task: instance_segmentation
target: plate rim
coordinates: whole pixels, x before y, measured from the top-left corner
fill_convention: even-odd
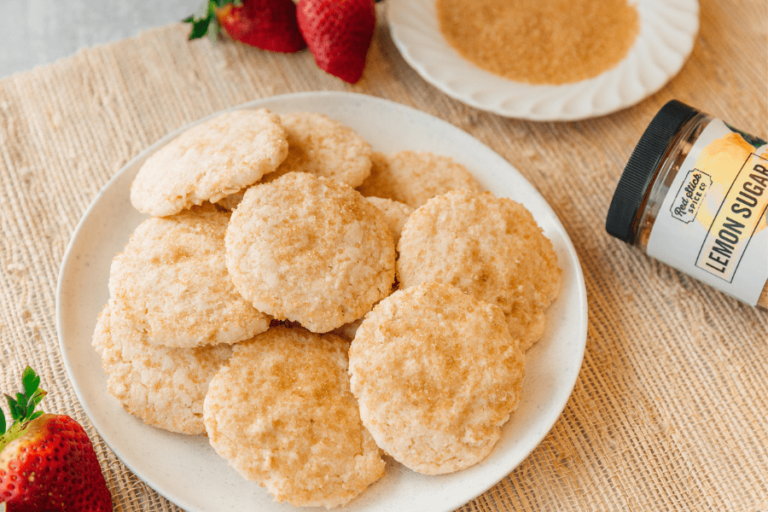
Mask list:
[[[573,276],[583,314],[578,317],[580,328],[575,338],[579,339],[578,352],[574,354],[574,362],[579,361],[572,382],[568,382],[568,394],[548,428],[540,435],[516,465],[471,496],[440,510],[449,512],[469,502],[486,492],[501,481],[527,459],[554,427],[570,400],[581,370],[585,353],[588,333],[588,304],[585,281],[580,261],[570,236],[549,203],[532,183],[511,163],[476,137],[446,120],[422,110],[381,97],[358,93],[339,91],[305,91],[264,97],[220,110],[183,126],[169,133],[144,149],[125,164],[104,184],[83,213],[71,235],[61,262],[57,279],[55,302],[56,329],[62,361],[73,389],[80,405],[99,436],[117,458],[140,480],[173,504],[191,510],[198,510],[192,505],[179,502],[151,483],[142,470],[125,460],[108,439],[109,435],[105,435],[90,412],[91,406],[83,398],[83,393],[75,376],[72,362],[66,349],[62,328],[62,298],[67,270],[73,263],[72,252],[88,218],[108,189],[138,161],[148,156],[191,127],[227,112],[250,108],[262,108],[263,103],[306,98],[327,98],[334,97],[377,102],[431,117],[439,123],[461,131],[485,147],[533,188],[550,216],[549,222],[553,223],[563,234],[564,249],[576,263]]]
[[[589,112],[569,114],[561,109],[558,113],[541,114],[531,111],[525,112],[507,108],[499,108],[480,102],[467,93],[463,93],[455,89],[428,70],[423,61],[415,56],[410,47],[400,35],[401,27],[393,18],[392,12],[400,6],[414,0],[392,0],[386,4],[387,22],[391,37],[398,51],[411,68],[415,70],[421,78],[448,96],[472,107],[494,114],[509,118],[541,122],[563,122],[578,121],[608,115],[630,107],[655,94],[671,81],[682,69],[692,53],[700,28],[700,7],[699,0],[677,0],[695,5],[696,22],[694,30],[687,34],[690,38],[690,44],[681,52],[682,58],[678,67],[666,73],[664,79],[648,87],[644,87],[642,92],[625,100],[618,100],[615,104],[603,107],[593,107]],[[523,86],[541,90],[542,94],[546,91],[562,90],[563,96],[575,96],[572,87],[582,85],[602,79],[620,66],[624,59],[613,67],[594,77],[577,82],[559,85],[543,84],[528,84],[506,79],[486,71],[459,55],[459,59],[464,65],[464,69],[476,73],[481,73],[495,80],[506,80],[512,85]],[[632,47],[628,50],[625,60],[640,39],[641,31]],[[644,0],[630,0],[631,4],[635,5]],[[456,51],[446,42],[450,50],[458,55]],[[433,2],[437,0],[420,0]]]

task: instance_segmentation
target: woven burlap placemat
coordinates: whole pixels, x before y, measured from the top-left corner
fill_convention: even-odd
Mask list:
[[[30,363],[41,373],[48,411],[72,415],[83,424],[93,440],[118,511],[179,510],[131,474],[101,440],[83,412],[62,365],[54,315],[57,274],[68,241],[82,213],[106,181],[140,151],[169,132],[218,110],[268,95],[311,90],[349,90],[383,97],[423,110],[459,126],[501,154],[541,191],[563,222],[581,259],[589,297],[589,334],[583,367],[569,404],[551,432],[526,461],[493,488],[464,507],[463,511],[550,510],[595,510],[768,511],[768,313],[747,307],[678,273],[607,235],[603,227],[609,201],[624,165],[642,131],[658,109],[670,98],[683,100],[758,136],[768,136],[768,3],[764,0],[701,0],[701,31],[691,58],[669,85],[637,106],[606,117],[574,123],[537,123],[506,119],[462,105],[425,83],[400,57],[384,25],[380,22],[363,81],[350,87],[318,70],[307,52],[294,55],[271,54],[230,42],[186,41],[187,27],[176,23],[115,44],[83,51],[68,59],[0,82],[0,390],[15,390],[23,368]]]

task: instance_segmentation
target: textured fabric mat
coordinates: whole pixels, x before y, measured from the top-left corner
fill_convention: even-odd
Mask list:
[[[566,409],[545,440],[517,469],[486,493],[463,507],[462,511],[555,510],[696,511],[723,510],[768,512],[768,313],[747,307],[649,258],[606,234],[603,227],[609,201],[624,165],[645,126],[665,101],[676,97],[757,136],[768,137],[768,3],[764,0],[701,0],[701,30],[692,56],[678,76],[658,93],[631,109],[597,119],[568,123],[537,123],[506,119],[462,105],[425,83],[401,58],[381,20],[363,81],[351,87],[317,69],[306,51],[296,55],[271,54],[232,43],[186,42],[187,26],[169,25],[111,45],[83,51],[66,60],[0,81],[0,390],[14,390],[27,363],[41,372],[48,411],[70,414],[83,424],[94,441],[118,511],[179,510],[131,474],[101,440],[80,407],[62,364],[54,317],[57,274],[68,241],[82,213],[106,181],[140,151],[169,132],[221,109],[268,95],[311,90],[348,90],[384,97],[425,111],[459,126],[501,154],[541,191],[563,222],[581,259],[589,297],[589,334],[582,372]]]

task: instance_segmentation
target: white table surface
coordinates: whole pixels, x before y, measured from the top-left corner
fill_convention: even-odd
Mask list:
[[[80,49],[136,35],[142,30],[180,20],[195,12],[202,0],[0,0],[0,65],[0,79],[75,54]]]

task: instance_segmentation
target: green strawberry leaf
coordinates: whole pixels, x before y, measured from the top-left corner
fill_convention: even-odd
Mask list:
[[[192,29],[189,36],[189,40],[201,38],[208,32],[209,26],[213,18],[209,16],[205,18],[199,19],[195,19],[191,17],[184,20],[186,22],[192,24]]]
[[[21,393],[16,393],[16,403],[20,416],[22,419],[26,416],[27,408],[27,399],[25,395]]]
[[[215,23],[215,0],[205,0],[203,4],[199,6],[196,12],[192,15],[184,19],[183,22],[192,24],[192,29],[188,39],[191,40],[201,38],[205,36],[212,21]]]
[[[208,35],[211,40],[211,42],[216,43],[221,32],[221,28],[218,22],[216,21],[211,24],[210,29],[208,32]]]
[[[198,8],[197,12],[181,21],[192,24],[192,29],[188,39],[191,40],[201,38],[207,35],[215,42],[222,31],[216,15],[216,9],[221,8],[229,4],[239,7],[243,5],[242,0],[205,0],[203,4]]]
[[[38,389],[33,395],[31,399],[30,400],[31,405],[32,403],[32,408],[36,407],[40,403],[47,393],[47,392],[41,389]]]
[[[40,379],[31,367],[27,366],[23,372],[22,377],[22,381],[26,397],[31,397],[35,392],[38,388],[40,383]]]
[[[17,393],[17,406],[19,410],[20,417],[19,421],[24,422],[29,415],[33,412],[33,407],[29,401],[29,399],[26,395],[21,393]]]
[[[9,428],[7,425],[6,418],[1,408],[0,410],[0,453],[4,447],[15,439],[23,435],[28,422],[42,416],[43,412],[34,410],[46,394],[44,390],[39,388],[40,379],[31,368],[27,367],[24,371],[22,377],[22,382],[25,392],[23,393],[16,393],[16,397],[6,394],[5,397],[8,404],[11,417],[13,421]]]
[[[36,417],[35,414],[39,416],[43,412],[35,413],[35,408],[42,400],[47,393],[43,390],[38,389],[28,401],[26,413],[25,418],[21,421],[25,422],[30,421]]]
[[[11,416],[13,420],[15,420],[19,417],[18,410],[16,403],[16,401],[9,395],[5,395],[7,402],[9,406]]]

